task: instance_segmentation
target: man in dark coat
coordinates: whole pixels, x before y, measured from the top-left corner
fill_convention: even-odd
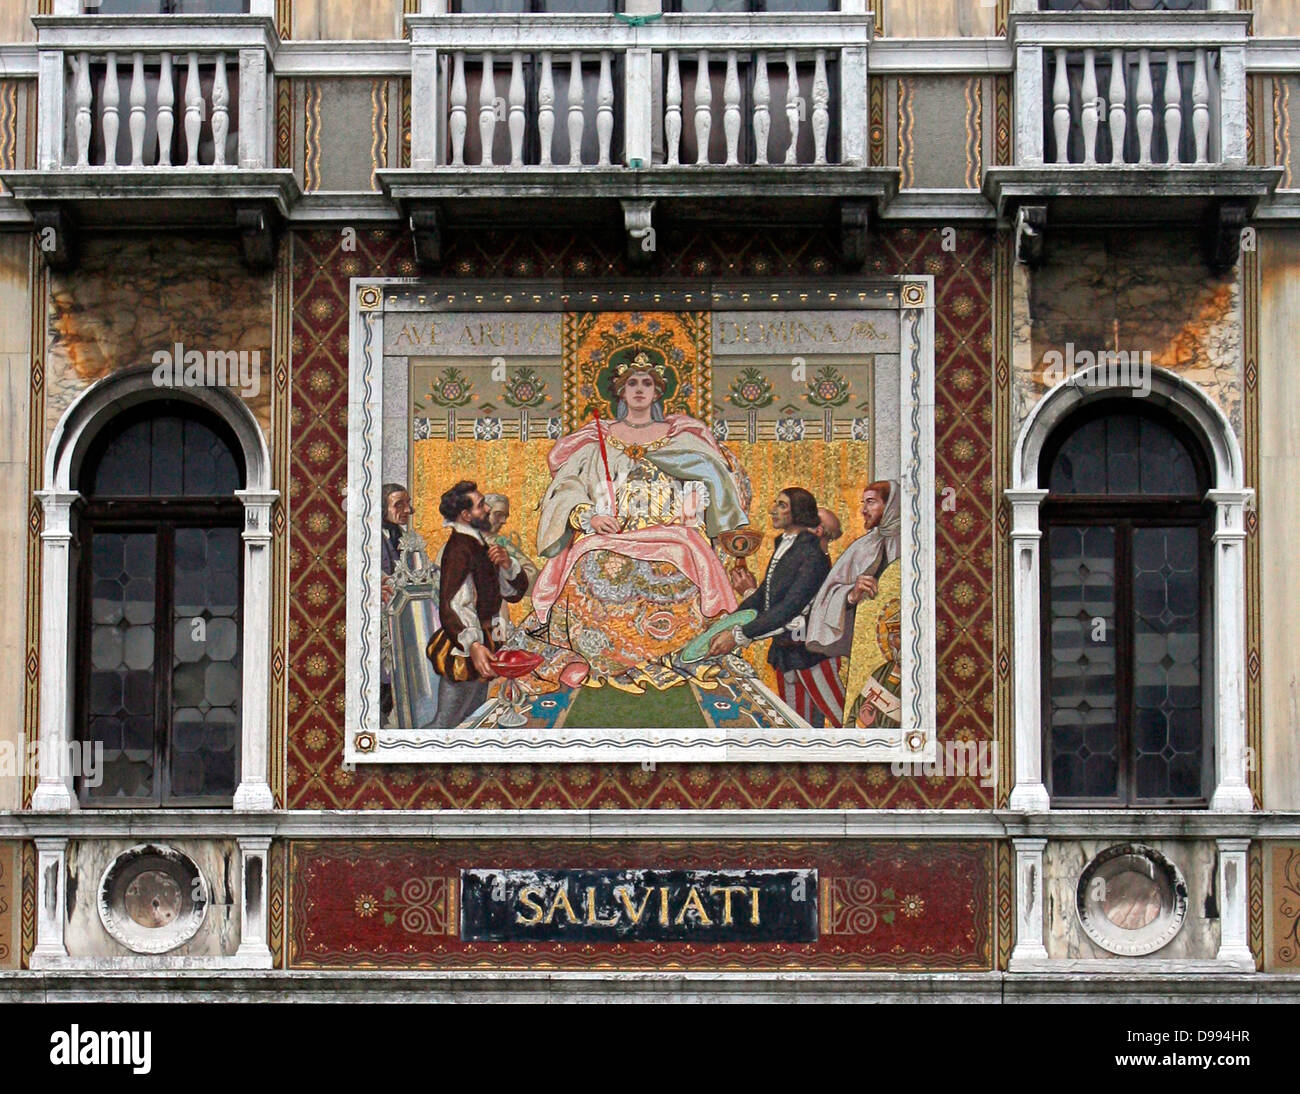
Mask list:
[[[433,636],[426,652],[441,679],[435,725],[449,728],[463,723],[488,697],[489,681],[497,675],[492,666],[492,656],[504,638],[503,603],[521,601],[528,587],[528,576],[498,543],[488,544],[485,535],[491,528],[488,508],[475,483],[462,480],[442,496],[439,509],[452,533],[442,553],[439,596],[440,628]]]
[[[817,674],[827,657],[810,652],[804,644],[805,614],[831,567],[818,535],[819,515],[815,497],[804,488],[792,487],[780,492],[769,514],[778,535],[763,581],[737,608],[756,610],[759,616],[750,623],[716,635],[710,645],[710,656],[721,656],[763,638],[772,637],[766,660],[776,671],[779,696],[811,725],[825,725],[823,708],[818,701],[822,682]]]
[[[385,483],[382,488],[381,561],[381,600],[386,606],[391,600],[395,591],[390,580],[401,557],[400,539],[407,529],[413,510],[409,493],[405,485],[397,483]],[[390,670],[385,666],[381,666],[380,705],[382,721],[387,721],[395,705]]]

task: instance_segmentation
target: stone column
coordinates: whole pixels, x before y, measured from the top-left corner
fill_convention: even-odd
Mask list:
[[[75,548],[72,528],[73,506],[81,497],[77,491],[37,491],[44,510],[44,528],[40,536],[42,544],[39,747],[41,761],[38,784],[33,795],[32,809],[41,812],[60,812],[78,809],[72,783],[71,765],[67,763],[72,735],[73,702],[71,625],[73,616],[71,592]]]
[[[1038,971],[1049,958],[1044,944],[1043,853],[1047,840],[1043,838],[1017,838],[1013,840],[1016,857],[1016,880],[1015,885],[1017,908],[1015,945],[1009,959],[1008,972]]]
[[[244,811],[274,810],[274,799],[268,780],[268,723],[271,575],[271,509],[279,493],[275,491],[240,490],[235,492],[245,505],[243,614],[242,623],[243,677],[241,701],[241,780],[234,796],[234,809]]]
[[[234,956],[240,967],[268,969],[273,968],[273,959],[268,944],[268,914],[269,848],[271,841],[269,836],[241,836],[238,840],[241,853],[243,912],[241,919],[240,944]]]
[[[45,967],[67,957],[64,934],[64,881],[66,866],[66,838],[36,837],[35,842],[38,856],[37,873],[37,914],[36,939],[30,961],[32,968]]]
[[[1048,493],[1043,489],[1007,489],[1005,494],[1012,507],[1012,539],[1014,639],[1013,659],[1015,779],[1009,802],[1010,809],[1022,811],[1046,811],[1050,805],[1042,774],[1040,587],[1040,547],[1039,506]]]
[[[1247,859],[1250,840],[1243,838],[1222,838],[1217,841],[1218,854],[1217,881],[1219,900],[1221,940],[1216,959],[1242,971],[1255,972],[1255,958],[1249,947],[1247,935],[1249,890]]]
[[[1215,677],[1213,681],[1215,737],[1216,786],[1209,806],[1214,811],[1245,812],[1253,810],[1253,798],[1246,780],[1245,644],[1244,590],[1245,586],[1245,541],[1244,512],[1253,490],[1210,490],[1206,498],[1216,506],[1216,526],[1213,538],[1214,564],[1214,617],[1210,622],[1213,629]]]

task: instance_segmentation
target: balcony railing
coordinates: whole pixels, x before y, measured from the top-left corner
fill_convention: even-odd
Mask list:
[[[1222,155],[1219,51],[1202,47],[1191,50],[1114,49],[1104,52],[1088,48],[1080,54],[1057,48],[1047,60],[1046,84],[1051,85],[1051,101],[1046,104],[1045,131],[1049,161],[1055,164],[1132,164],[1140,166],[1219,163]]]
[[[202,168],[234,168],[257,172],[267,167],[272,136],[268,128],[268,68],[273,49],[271,24],[258,17],[103,17],[41,20],[38,53],[40,92],[39,167],[44,171],[138,168],[177,172]]]
[[[864,165],[866,161],[866,53],[870,29],[862,15],[747,15],[741,49],[735,24],[709,17],[671,16],[640,26],[603,16],[408,16],[412,32],[412,169],[704,166],[741,168],[746,165]]]

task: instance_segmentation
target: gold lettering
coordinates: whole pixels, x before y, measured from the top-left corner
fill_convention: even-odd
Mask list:
[[[694,906],[702,926],[712,926],[712,921],[706,911],[696,888],[691,886],[685,901],[675,920],[675,925],[683,925],[686,912]]]
[[[544,921],[549,924],[553,921],[557,910],[562,903],[566,915],[570,923],[577,923],[578,919],[568,898],[566,887],[561,886],[557,891],[547,912]]]
[[[667,886],[662,886],[660,889],[660,904],[659,921],[661,925],[665,926],[669,925],[669,911],[668,902],[669,890]]]
[[[621,887],[616,890],[616,894],[622,901],[632,925],[637,925],[645,911],[652,894],[653,890],[648,889],[639,907],[634,910],[629,891],[625,887]]]
[[[619,919],[617,911],[611,919],[599,919],[596,914],[596,890],[593,885],[586,888],[586,904],[587,914],[586,921],[587,925],[606,926],[616,925]]]
[[[722,926],[729,926],[733,924],[732,901],[732,894],[737,893],[744,894],[747,890],[745,886],[712,886],[708,889],[711,895],[723,893],[723,913]]]
[[[750,921],[752,925],[759,925],[760,921],[759,914],[759,888],[750,888],[751,900],[751,916]]]
[[[395,344],[404,340],[412,344],[417,345],[422,344],[419,330],[412,323],[406,323],[400,329],[394,340]]]
[[[544,895],[544,890],[534,887],[527,887],[521,891],[518,897],[519,903],[534,913],[532,916],[526,916],[521,913],[516,914],[516,924],[534,925],[542,921],[543,913],[542,907],[535,900]]]

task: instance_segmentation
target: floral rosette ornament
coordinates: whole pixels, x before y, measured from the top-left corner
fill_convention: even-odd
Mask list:
[[[823,408],[838,407],[844,405],[849,399],[850,387],[847,379],[833,366],[827,365],[818,372],[808,383],[808,391],[806,397],[812,405]]]
[[[455,367],[447,367],[433,383],[427,396],[433,403],[444,408],[465,406],[471,401],[473,389],[468,376]]]
[[[769,380],[755,367],[749,367],[742,370],[729,387],[728,401],[738,408],[745,410],[755,410],[769,405],[775,400],[775,393]]]
[[[541,406],[546,400],[546,385],[532,368],[522,366],[515,369],[504,385],[502,399],[511,407],[517,409],[529,409]]]

